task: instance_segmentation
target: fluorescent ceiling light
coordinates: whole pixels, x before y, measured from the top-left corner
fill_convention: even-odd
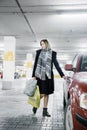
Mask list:
[[[59,56],[59,53],[57,57],[59,61],[60,60],[66,60],[70,59],[70,56],[67,54],[60,54]]]
[[[71,10],[72,8],[72,10],[79,9],[87,9],[87,4],[68,4],[70,5],[66,4],[68,5],[60,5],[59,4],[58,9],[65,10],[63,9],[67,10]]]
[[[87,52],[87,49],[79,49],[79,52]]]
[[[61,15],[62,14],[69,14],[67,13],[73,14],[71,13],[78,14],[82,14],[80,13],[84,14],[82,13],[87,13],[87,4],[83,3],[85,4],[69,4],[65,5],[67,4],[61,5],[63,4],[59,5],[56,9],[56,12]]]
[[[0,43],[0,48],[3,47],[4,47],[4,45],[1,41]]]
[[[4,51],[5,49],[0,47],[0,51]]]

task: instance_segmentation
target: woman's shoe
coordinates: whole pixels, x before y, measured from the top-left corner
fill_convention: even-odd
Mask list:
[[[33,111],[34,114],[36,114],[37,110],[37,108],[33,107],[32,111]]]
[[[43,108],[43,117],[48,116],[46,117],[51,117],[51,115],[47,112],[47,108]]]

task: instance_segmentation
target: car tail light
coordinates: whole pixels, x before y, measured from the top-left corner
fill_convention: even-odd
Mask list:
[[[80,100],[80,107],[85,108],[83,109],[87,109],[87,93],[83,93],[82,95],[81,93]]]

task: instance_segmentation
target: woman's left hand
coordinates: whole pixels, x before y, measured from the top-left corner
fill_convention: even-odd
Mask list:
[[[67,77],[68,76],[63,76],[62,79],[63,77],[66,81]]]

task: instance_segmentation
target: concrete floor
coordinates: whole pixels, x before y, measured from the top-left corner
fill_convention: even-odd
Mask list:
[[[2,82],[0,82],[0,130],[64,130],[63,122],[64,118],[63,103],[63,79],[57,79],[56,77],[55,82],[55,90],[54,94],[50,95],[49,99],[48,110],[51,115],[51,117],[42,117],[43,102],[43,98],[41,101],[40,107],[37,112],[36,115],[33,115],[32,111],[32,107],[31,105],[27,103],[28,98],[25,94],[24,96],[23,92],[25,84],[25,80],[21,79],[17,80],[14,81],[13,89],[9,90],[1,90],[2,86]]]

